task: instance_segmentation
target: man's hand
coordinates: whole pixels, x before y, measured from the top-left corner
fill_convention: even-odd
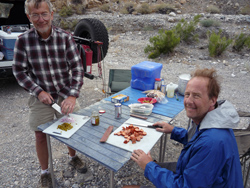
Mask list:
[[[155,126],[157,125],[163,127],[161,128],[156,128],[156,130],[160,132],[166,133],[169,134],[167,133],[172,133],[172,130],[175,128],[173,126],[165,122],[157,122],[152,125]]]
[[[61,105],[61,109],[62,113],[67,115],[73,112],[75,105],[76,101],[76,97],[70,96],[69,97],[62,101]]]
[[[138,150],[134,150],[134,152],[132,154],[131,159],[137,163],[144,171],[147,164],[148,163],[152,161],[153,161],[152,156],[151,158],[150,151],[147,155],[143,150],[139,149]]]
[[[48,93],[44,91],[43,91],[39,93],[38,97],[39,101],[45,104],[51,104],[53,100],[53,97]]]

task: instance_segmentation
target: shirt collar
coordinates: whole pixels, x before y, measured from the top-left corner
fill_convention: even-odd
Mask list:
[[[50,36],[46,39],[41,38],[36,29],[34,29],[35,31],[35,33],[39,40],[46,42],[50,40],[54,34],[54,28],[52,25],[52,30]]]

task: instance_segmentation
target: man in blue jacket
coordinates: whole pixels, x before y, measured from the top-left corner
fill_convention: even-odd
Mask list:
[[[187,116],[192,119],[192,124],[188,130],[182,128],[174,127],[165,122],[158,122],[154,124],[162,127],[155,130],[166,133],[171,133],[171,138],[183,144],[184,146],[177,163],[176,172],[163,168],[153,161],[150,153],[147,154],[141,150],[135,150],[132,154],[131,159],[135,161],[144,171],[144,175],[158,188],[170,187],[173,188],[202,188],[243,188],[243,182],[238,150],[237,145],[232,128],[237,127],[239,121],[239,117],[236,110],[230,102],[226,101],[217,102],[220,89],[215,69],[197,69],[192,75],[191,79],[187,85],[184,96],[184,104]],[[124,186],[124,188],[131,187],[144,187],[142,186]]]

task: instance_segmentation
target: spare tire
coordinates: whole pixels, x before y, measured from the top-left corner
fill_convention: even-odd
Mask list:
[[[109,40],[108,33],[106,28],[102,22],[96,19],[91,18],[87,18],[79,21],[76,26],[74,32],[74,36],[76,36],[87,39],[91,39],[93,41],[99,41],[103,43],[102,45],[102,49],[101,56],[99,53],[99,60],[98,57],[98,49],[97,46],[99,45],[93,42],[84,41],[84,45],[89,45],[93,53],[92,63],[98,63],[98,60],[101,61],[106,56],[108,49],[109,44]]]

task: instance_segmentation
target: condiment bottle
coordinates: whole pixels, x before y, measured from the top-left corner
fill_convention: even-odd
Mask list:
[[[93,111],[92,114],[91,119],[91,123],[94,127],[95,126],[99,125],[100,118],[99,117],[99,113],[97,111]]]
[[[155,78],[154,89],[155,90],[161,90],[161,86],[162,82],[160,78]]]
[[[169,98],[173,98],[174,96],[174,92],[175,88],[173,83],[171,81],[171,83],[167,85],[167,97]]]

